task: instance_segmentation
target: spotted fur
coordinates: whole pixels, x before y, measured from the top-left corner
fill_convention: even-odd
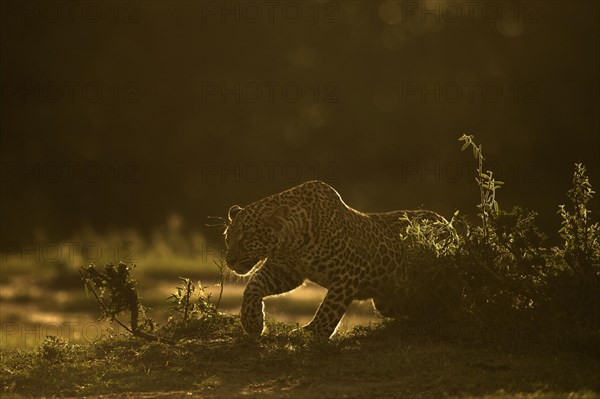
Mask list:
[[[401,316],[394,294],[394,286],[403,279],[409,252],[400,236],[406,227],[405,214],[412,218],[446,220],[435,212],[423,210],[364,213],[348,207],[332,187],[322,181],[310,181],[253,203],[243,208],[234,205],[229,212],[225,240],[227,249],[226,260],[228,267],[238,274],[251,276],[243,295],[241,319],[244,330],[251,335],[261,335],[264,327],[263,298],[291,291],[309,280],[329,290],[311,322],[303,328],[323,337],[331,337],[352,300],[372,299],[377,310],[384,316],[393,317]]]

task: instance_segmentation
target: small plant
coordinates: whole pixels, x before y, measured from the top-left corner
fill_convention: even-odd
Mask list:
[[[188,322],[192,317],[197,315],[210,316],[217,314],[217,305],[213,304],[211,297],[212,293],[207,293],[205,288],[199,281],[196,285],[188,278],[180,277],[180,285],[176,287],[176,292],[165,299],[171,302],[170,310],[176,312],[184,323]],[[194,301],[194,296],[197,299]]]
[[[588,203],[593,197],[594,192],[588,178],[584,164],[576,163],[573,177],[573,187],[568,191],[567,195],[571,203],[570,210],[564,205],[560,205],[558,212],[562,219],[562,226],[559,233],[563,240],[563,246],[554,248],[555,264],[549,279],[553,293],[551,301],[558,322],[574,326],[599,329],[600,325],[600,227],[598,222],[592,223],[591,218],[591,212],[588,208]]]
[[[195,304],[192,303],[191,299],[195,291],[195,287],[189,278],[180,277],[181,285],[175,287],[177,291],[169,296],[166,300],[171,302],[170,310],[178,312],[181,316],[183,321],[185,322],[189,320],[190,315],[197,311],[195,308]]]
[[[573,178],[573,187],[568,191],[567,195],[571,202],[572,210],[568,211],[565,205],[559,205],[559,214],[562,219],[562,226],[559,232],[564,241],[564,257],[569,267],[575,272],[587,278],[594,280],[598,278],[598,256],[600,245],[600,228],[598,223],[591,223],[591,212],[588,208],[588,203],[593,197],[594,192],[589,181],[584,164],[576,163]]]
[[[95,265],[82,266],[80,271],[87,293],[91,292],[101,307],[103,319],[116,322],[132,334],[150,340],[170,342],[170,340],[157,336],[151,333],[155,328],[153,320],[145,316],[145,307],[141,304],[136,288],[137,283],[131,274],[131,270],[135,265],[131,267],[121,261],[117,266],[111,263],[106,264],[103,272],[98,271]],[[118,316],[125,312],[130,312],[130,327],[119,320]]]
[[[41,346],[38,350],[39,355],[41,359],[44,363],[51,364],[55,364],[67,361],[73,351],[73,345],[68,344],[67,342],[62,339],[55,336],[46,336]]]

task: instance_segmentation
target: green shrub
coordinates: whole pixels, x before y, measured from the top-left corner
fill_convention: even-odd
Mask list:
[[[600,231],[598,223],[592,222],[588,205],[594,193],[583,165],[575,164],[573,187],[567,194],[571,202],[570,207],[560,205],[559,213],[563,220],[559,233],[564,243],[557,247],[548,247],[547,237],[536,225],[536,213],[517,206],[505,211],[498,205],[496,192],[503,183],[496,181],[491,171],[484,171],[483,147],[474,143],[473,136],[460,137],[464,149],[471,147],[479,166],[475,180],[480,190],[478,224],[454,215],[450,223],[443,225],[424,220],[408,220],[408,226],[401,238],[419,255],[418,260],[409,265],[409,276],[398,298],[407,317],[413,320],[463,320],[486,326],[516,326],[525,324],[539,331],[585,331],[586,336],[598,336],[600,325]],[[455,229],[454,224],[461,224],[463,229]]]
[[[594,193],[587,177],[585,166],[576,163],[573,178],[573,188],[568,191],[567,195],[571,203],[570,210],[564,205],[560,205],[558,212],[562,219],[562,226],[559,232],[564,242],[561,246],[553,248],[553,266],[548,276],[548,281],[550,293],[548,313],[554,313],[554,322],[578,328],[600,329],[600,227],[598,222],[592,223],[591,212],[588,208],[588,204]]]

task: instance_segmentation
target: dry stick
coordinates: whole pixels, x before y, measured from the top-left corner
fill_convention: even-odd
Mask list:
[[[219,285],[220,283],[220,288],[219,297],[214,310],[218,310],[221,300],[223,294],[224,284],[224,272],[223,261],[218,262],[215,260],[213,260],[216,265],[218,266],[220,274],[220,280]]]
[[[167,343],[173,345],[176,343],[171,340],[151,334],[139,329],[138,321],[139,311],[139,298],[134,290],[132,290],[132,295],[135,295],[134,303],[130,303],[131,322],[132,326],[133,334],[139,337],[144,338],[148,340]]]
[[[187,279],[187,283],[185,295],[184,317],[183,318],[186,323],[188,319],[188,314],[189,310],[191,293],[192,281],[191,279]]]

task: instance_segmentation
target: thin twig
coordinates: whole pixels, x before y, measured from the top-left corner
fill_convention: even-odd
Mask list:
[[[222,297],[223,293],[224,285],[224,269],[223,262],[221,259],[218,263],[215,259],[214,263],[218,266],[220,275],[220,283],[219,281],[220,289],[219,296],[217,302],[215,306],[215,310],[218,310]]]

